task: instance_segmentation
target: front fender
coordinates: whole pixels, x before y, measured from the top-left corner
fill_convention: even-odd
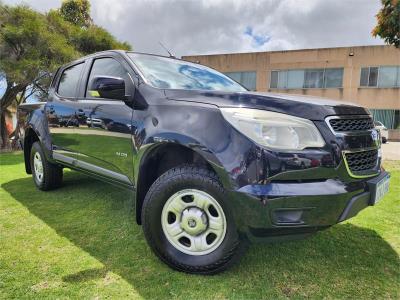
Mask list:
[[[132,119],[136,121],[133,127],[137,128],[134,138],[136,148],[139,153],[142,147],[162,142],[172,142],[188,147],[202,156],[213,166],[217,173],[224,173],[230,179],[225,181],[226,188],[235,189],[257,181],[257,159],[261,155],[260,148],[247,138],[232,127],[223,117],[220,111],[216,106],[208,104],[169,100],[150,105],[148,110],[140,111],[136,110]]]
[[[210,149],[192,137],[178,133],[169,132],[165,132],[148,137],[138,152],[134,164],[134,177],[136,181],[135,186],[137,186],[137,181],[140,175],[140,169],[144,162],[160,147],[169,147],[178,146],[191,151],[197,154],[208,163],[215,172],[216,172],[225,188],[232,188],[232,184],[228,174],[225,170],[223,164],[215,153]]]

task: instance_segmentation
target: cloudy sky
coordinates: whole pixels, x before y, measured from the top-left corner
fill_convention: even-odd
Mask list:
[[[124,0],[91,0],[91,14],[95,23],[104,27],[120,39],[129,42],[136,51],[166,54],[159,45],[159,40],[177,56],[196,54],[224,53],[328,47],[383,44],[382,40],[371,37],[371,31],[375,24],[375,16],[380,7],[380,0],[233,0],[170,0],[166,1]],[[32,0],[22,2],[40,11],[46,11],[60,6],[60,0]],[[20,0],[2,0],[6,4],[22,3]]]

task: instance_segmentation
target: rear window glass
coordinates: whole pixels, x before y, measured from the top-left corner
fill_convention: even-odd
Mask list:
[[[75,97],[76,95],[76,91],[79,81],[81,72],[84,65],[84,63],[80,63],[80,64],[75,65],[64,70],[61,76],[57,91],[60,96],[67,97]]]

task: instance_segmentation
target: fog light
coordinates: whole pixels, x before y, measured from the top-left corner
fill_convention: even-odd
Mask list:
[[[302,219],[303,214],[304,210],[300,209],[287,209],[283,210],[274,210],[273,215],[274,223],[284,225],[289,225],[294,224],[292,225],[304,224],[304,222]]]

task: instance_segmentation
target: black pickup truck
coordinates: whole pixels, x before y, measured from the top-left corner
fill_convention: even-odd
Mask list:
[[[388,190],[390,176],[381,166],[380,136],[367,109],[355,105],[310,97],[251,92],[223,74],[204,66],[168,57],[122,51],[107,51],[84,57],[58,69],[51,84],[47,102],[21,105],[18,112],[21,142],[24,152],[26,172],[33,175],[34,184],[41,190],[49,190],[61,186],[64,167],[83,172],[94,177],[132,190],[135,200],[136,222],[143,225],[144,234],[151,248],[165,263],[178,270],[192,273],[211,274],[222,271],[238,259],[248,241],[293,239],[306,236],[355,216],[359,211],[378,202]]]

